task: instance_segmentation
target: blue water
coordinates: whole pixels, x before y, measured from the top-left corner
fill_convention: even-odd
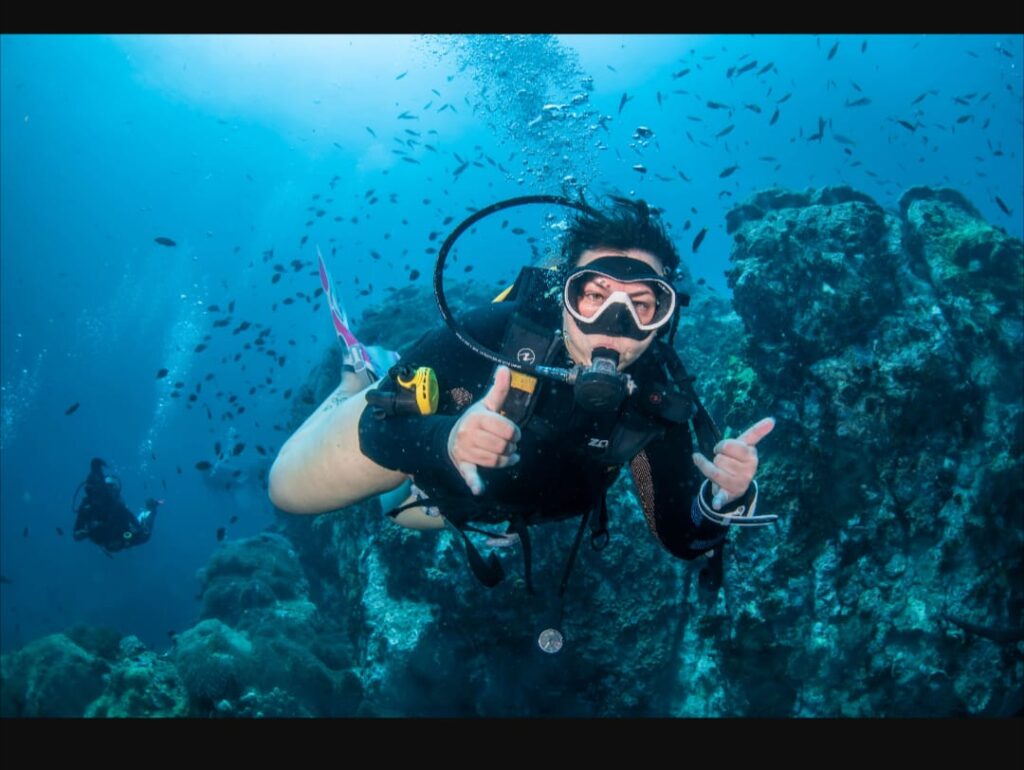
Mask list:
[[[217,546],[216,529],[241,538],[272,524],[275,514],[258,480],[283,440],[290,407],[282,392],[299,387],[333,341],[328,316],[295,294],[316,290],[314,244],[321,244],[350,315],[371,307],[391,309],[386,288],[429,281],[434,249],[469,210],[512,195],[560,192],[564,184],[643,197],[663,209],[690,273],[725,294],[729,247],[724,212],[760,188],[850,184],[891,208],[912,185],[950,186],[964,193],[986,218],[1019,238],[1023,233],[1021,36],[613,36],[528,39],[380,37],[3,36],[0,40],[0,383],[0,571],[0,646],[6,651],[79,622],[110,625],[158,650],[169,645],[168,633],[196,622],[197,571]],[[109,460],[133,509],[150,494],[165,499],[151,543],[108,558],[90,542],[72,542],[71,497],[94,455]],[[517,224],[544,241],[549,210],[509,212],[460,242],[460,265],[473,264],[473,279],[501,288],[532,257]],[[207,477],[194,468],[218,443],[247,445]],[[261,325],[272,327],[266,341],[285,366],[251,346]],[[237,303],[229,327],[213,328],[223,312],[230,301]],[[695,255],[690,244],[704,226],[709,233]],[[271,284],[275,264],[285,265],[284,278]],[[185,382],[180,399],[169,397],[177,381]],[[231,334],[243,319],[253,328]]]

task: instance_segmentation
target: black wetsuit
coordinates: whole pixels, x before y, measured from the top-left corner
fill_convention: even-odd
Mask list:
[[[482,511],[491,503],[532,505],[540,517],[562,518],[591,510],[600,500],[595,498],[616,479],[623,463],[629,462],[647,524],[654,535],[669,552],[682,559],[693,559],[713,548],[725,538],[728,528],[705,519],[697,508],[696,498],[704,478],[692,461],[692,442],[688,426],[641,415],[636,402],[638,395],[630,396],[616,415],[604,418],[658,426],[660,434],[634,454],[611,464],[589,447],[593,435],[601,435],[593,417],[574,406],[572,386],[541,378],[535,408],[518,444],[520,463],[505,469],[478,468],[486,491],[475,499],[447,453],[448,435],[462,412],[485,395],[492,381],[495,365],[467,348],[446,326],[428,333],[402,352],[403,363],[434,368],[440,392],[437,414],[429,416],[397,416],[379,420],[368,407],[360,420],[360,447],[365,455],[383,467],[412,474],[417,485],[437,501],[443,514],[445,498],[474,499]],[[463,324],[472,337],[492,350],[499,350],[512,310],[511,303],[495,303],[466,314]],[[664,380],[650,348],[626,370],[638,383]],[[571,359],[560,341],[545,364],[570,367]],[[743,498],[721,508],[725,513],[750,500]],[[706,502],[710,503],[710,484],[706,485]]]
[[[143,522],[125,505],[120,495],[120,489],[116,482],[107,478],[102,469],[103,461],[93,460],[90,473],[86,480],[84,498],[78,508],[73,535],[75,540],[89,539],[108,552],[114,552],[145,543],[150,539],[155,521],[157,505],[151,500],[147,507],[149,513]]]

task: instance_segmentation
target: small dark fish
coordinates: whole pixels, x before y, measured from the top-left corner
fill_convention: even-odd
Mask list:
[[[708,231],[707,227],[703,227],[698,233],[695,237],[692,246],[692,252],[696,253],[705,237]]]
[[[266,451],[262,446],[258,445],[256,447],[257,452],[262,456],[266,456],[267,452]]]
[[[243,443],[237,443],[234,447],[232,451],[232,456],[237,456],[243,452],[246,445]]]
[[[167,632],[167,636],[172,639],[173,639],[177,636],[177,632],[173,630],[168,630]]]
[[[154,240],[157,244],[169,247],[176,247],[176,242],[171,239],[162,236],[160,237],[156,237]]]
[[[966,114],[959,117],[956,121],[957,124],[962,124],[970,120],[973,120],[974,116],[970,114]]]
[[[221,527],[216,530],[216,539],[219,541],[223,541],[227,530],[223,527]]]
[[[63,536],[64,534],[64,532],[62,528],[60,527],[56,527],[56,531],[58,535]]]
[[[169,370],[166,368],[161,368],[156,374],[156,379],[161,379],[167,375]]]
[[[194,348],[194,352],[203,352],[207,347],[207,345],[203,344],[199,344]]]
[[[850,100],[845,100],[845,106],[850,107],[864,106],[872,103],[870,97],[862,97],[852,101]]]
[[[837,51],[839,46],[838,40],[833,46],[829,52],[827,56],[827,61],[833,59]]]
[[[775,62],[769,62],[756,73],[758,77],[759,76],[765,74],[773,68]]]
[[[409,280],[411,281],[415,281],[420,275],[420,271],[414,269],[410,272],[409,276]]]
[[[237,522],[238,521],[238,517],[237,515],[233,515],[229,520],[229,524],[233,524]]]
[[[780,109],[776,108],[769,122],[770,127],[776,123],[780,115]]]
[[[861,53],[862,53],[866,52],[868,44],[866,40],[865,39],[862,43],[861,48]]]
[[[728,134],[734,130],[735,126],[734,124],[730,124],[725,128],[721,131],[715,135],[715,139],[720,138]]]
[[[912,132],[916,132],[916,126],[904,120],[898,120],[897,123],[902,126],[908,130]]]
[[[218,305],[213,304],[208,306],[207,311],[210,312],[219,312],[220,309]]]
[[[1000,209],[1008,216],[1012,215],[1011,211],[1003,201],[997,196],[995,196],[995,200]]]
[[[25,526],[23,530],[23,537],[25,537],[27,538],[29,534],[29,531],[27,526]]]
[[[688,68],[682,70],[672,74],[672,79],[677,79],[682,77],[688,74],[691,70]]]
[[[703,285],[706,283],[706,279],[702,278],[701,278],[696,281],[697,285]]]
[[[404,71],[395,78],[396,81],[401,79],[405,77],[408,73],[408,71]]]
[[[732,175],[740,167],[737,165],[733,165],[722,170],[719,175],[719,178],[726,178]]]
[[[205,461],[200,461],[195,464],[195,468],[198,470],[203,471],[209,470],[212,466],[211,462]]]
[[[757,66],[757,61],[755,60],[743,66],[736,71],[736,76],[743,74]]]
[[[372,136],[377,139],[377,136],[373,129],[366,125],[366,129],[370,134]]]
[[[215,453],[216,455],[220,456],[221,452],[221,444],[218,440],[214,445]]]
[[[731,109],[728,105],[709,100],[706,105],[709,109]]]
[[[80,402],[76,402],[68,407],[64,414],[69,415],[75,412],[80,406]]]
[[[620,99],[618,110],[618,114],[622,114],[621,113],[624,107],[628,101],[632,100],[633,97],[629,97],[625,91]]]
[[[303,246],[307,243],[308,239],[308,235],[304,235],[300,240],[300,247]]]

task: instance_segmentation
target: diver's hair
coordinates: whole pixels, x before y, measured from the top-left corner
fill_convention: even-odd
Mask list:
[[[568,268],[574,266],[585,251],[602,247],[618,249],[639,249],[656,256],[668,270],[668,277],[673,276],[680,262],[680,256],[668,235],[657,210],[653,209],[643,199],[633,200],[617,196],[609,196],[610,203],[599,209],[588,207],[588,212],[580,212],[569,224],[561,248],[563,266]]]

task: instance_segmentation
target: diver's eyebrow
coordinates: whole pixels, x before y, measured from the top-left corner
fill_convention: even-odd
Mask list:
[[[642,287],[627,295],[631,298],[640,296],[653,295],[654,291],[650,287],[642,286]],[[592,279],[592,282],[605,291],[611,291],[608,285],[608,280],[603,276]]]

